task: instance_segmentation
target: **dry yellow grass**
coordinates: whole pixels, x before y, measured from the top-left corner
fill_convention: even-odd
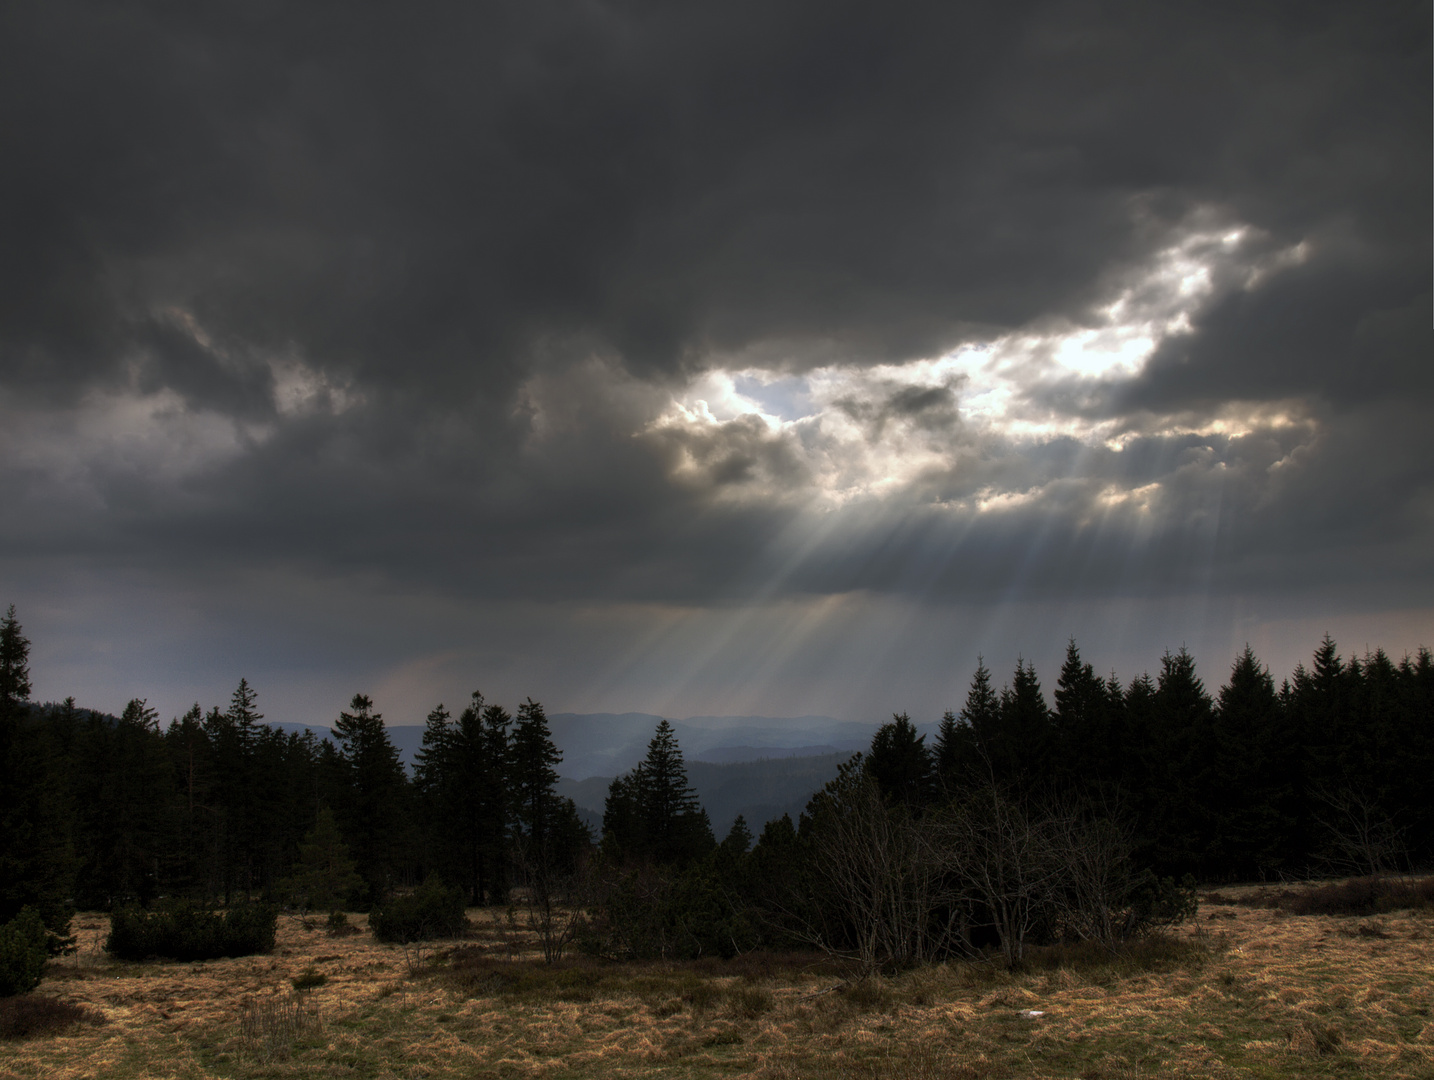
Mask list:
[[[521,932],[481,912],[470,913],[479,927],[456,962],[433,949],[421,957],[375,942],[367,932],[341,939],[282,916],[273,955],[191,964],[113,962],[99,951],[106,927],[102,915],[79,918],[80,952],[53,965],[39,992],[92,1007],[109,1022],[29,1042],[0,1044],[0,1077],[459,1077],[756,1076],[777,1080],[818,1077],[922,1080],[939,1077],[1434,1077],[1434,911],[1401,912],[1370,919],[1290,915],[1274,910],[1202,905],[1198,918],[1175,937],[1193,948],[1154,968],[1080,961],[1013,974],[966,963],[925,969],[882,982],[829,990],[838,979],[821,965],[772,960],[688,965],[566,965],[556,973],[543,967]],[[304,994],[298,1017],[290,980],[312,969],[327,979]]]

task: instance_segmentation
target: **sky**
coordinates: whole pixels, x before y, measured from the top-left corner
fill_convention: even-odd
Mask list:
[[[0,6],[0,588],[29,635],[35,697],[115,710],[139,696],[168,716],[225,701],[244,676],[270,719],[327,724],[360,691],[393,723],[417,723],[439,701],[538,699],[551,711],[933,719],[961,703],[979,655],[1002,682],[1024,656],[1050,689],[1069,640],[1099,669],[1129,680],[1185,645],[1213,690],[1245,643],[1282,679],[1330,633],[1346,655],[1434,646],[1434,368],[1431,364],[1431,17],[1428,3],[881,3],[816,2],[162,3],[22,1]]]

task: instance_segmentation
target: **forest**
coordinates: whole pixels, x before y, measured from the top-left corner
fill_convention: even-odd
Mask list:
[[[987,949],[1016,963],[1027,945],[1071,938],[1109,945],[1187,914],[1195,880],[1208,883],[1387,873],[1430,865],[1434,839],[1434,659],[1426,648],[1395,662],[1381,650],[1345,660],[1329,637],[1279,686],[1249,647],[1234,660],[1224,685],[1211,695],[1183,648],[1128,685],[1097,675],[1072,640],[1048,701],[1035,668],[1022,661],[1002,687],[980,661],[963,704],[944,715],[930,746],[908,715],[895,715],[794,820],[737,823],[719,840],[688,783],[680,746],[665,720],[657,726],[643,763],[611,783],[598,837],[555,791],[560,761],[541,703],[528,699],[512,712],[475,692],[456,714],[438,704],[427,717],[422,749],[410,776],[369,697],[355,694],[323,740],[266,726],[256,690],[241,678],[226,706],[195,707],[166,724],[140,699],[114,717],[76,705],[32,703],[27,640],[12,606],[0,626],[0,927],[31,907],[61,940],[74,911],[150,908],[179,900],[220,908],[255,899],[305,910],[370,910],[421,888],[448,888],[466,906],[523,904],[536,913],[551,956],[570,947],[613,958],[727,956],[761,947],[817,947],[879,969]]]

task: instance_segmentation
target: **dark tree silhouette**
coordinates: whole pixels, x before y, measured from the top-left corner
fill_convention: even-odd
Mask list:
[[[341,712],[333,729],[346,776],[346,790],[338,809],[342,831],[349,841],[359,873],[373,898],[382,898],[391,889],[401,859],[399,843],[404,831],[406,778],[397,750],[390,740],[379,713],[373,711],[373,703],[366,695],[356,694],[347,711]]]
[[[917,813],[935,798],[934,768],[931,754],[925,745],[925,736],[919,734],[907,713],[893,714],[893,720],[881,726],[873,738],[869,752],[864,759],[864,770],[876,783],[883,798]]]

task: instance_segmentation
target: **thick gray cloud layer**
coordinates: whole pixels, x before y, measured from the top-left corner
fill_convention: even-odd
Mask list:
[[[149,595],[183,597],[262,576],[275,611],[293,613],[294,581],[330,581],[483,603],[738,605],[869,592],[949,604],[1328,593],[1330,605],[1434,604],[1434,378],[1431,374],[1430,23],[1428,4],[858,4],[852,3],[86,4],[55,1],[0,12],[0,500],[0,581],[29,599],[50,582],[131,575]],[[1059,342],[1110,323],[1118,299],[1167,320],[1136,364],[1051,375]],[[1009,351],[1011,399],[995,419],[980,413],[983,371],[909,373],[964,346]],[[779,396],[788,412],[704,414],[693,404],[706,379],[726,373]]]

